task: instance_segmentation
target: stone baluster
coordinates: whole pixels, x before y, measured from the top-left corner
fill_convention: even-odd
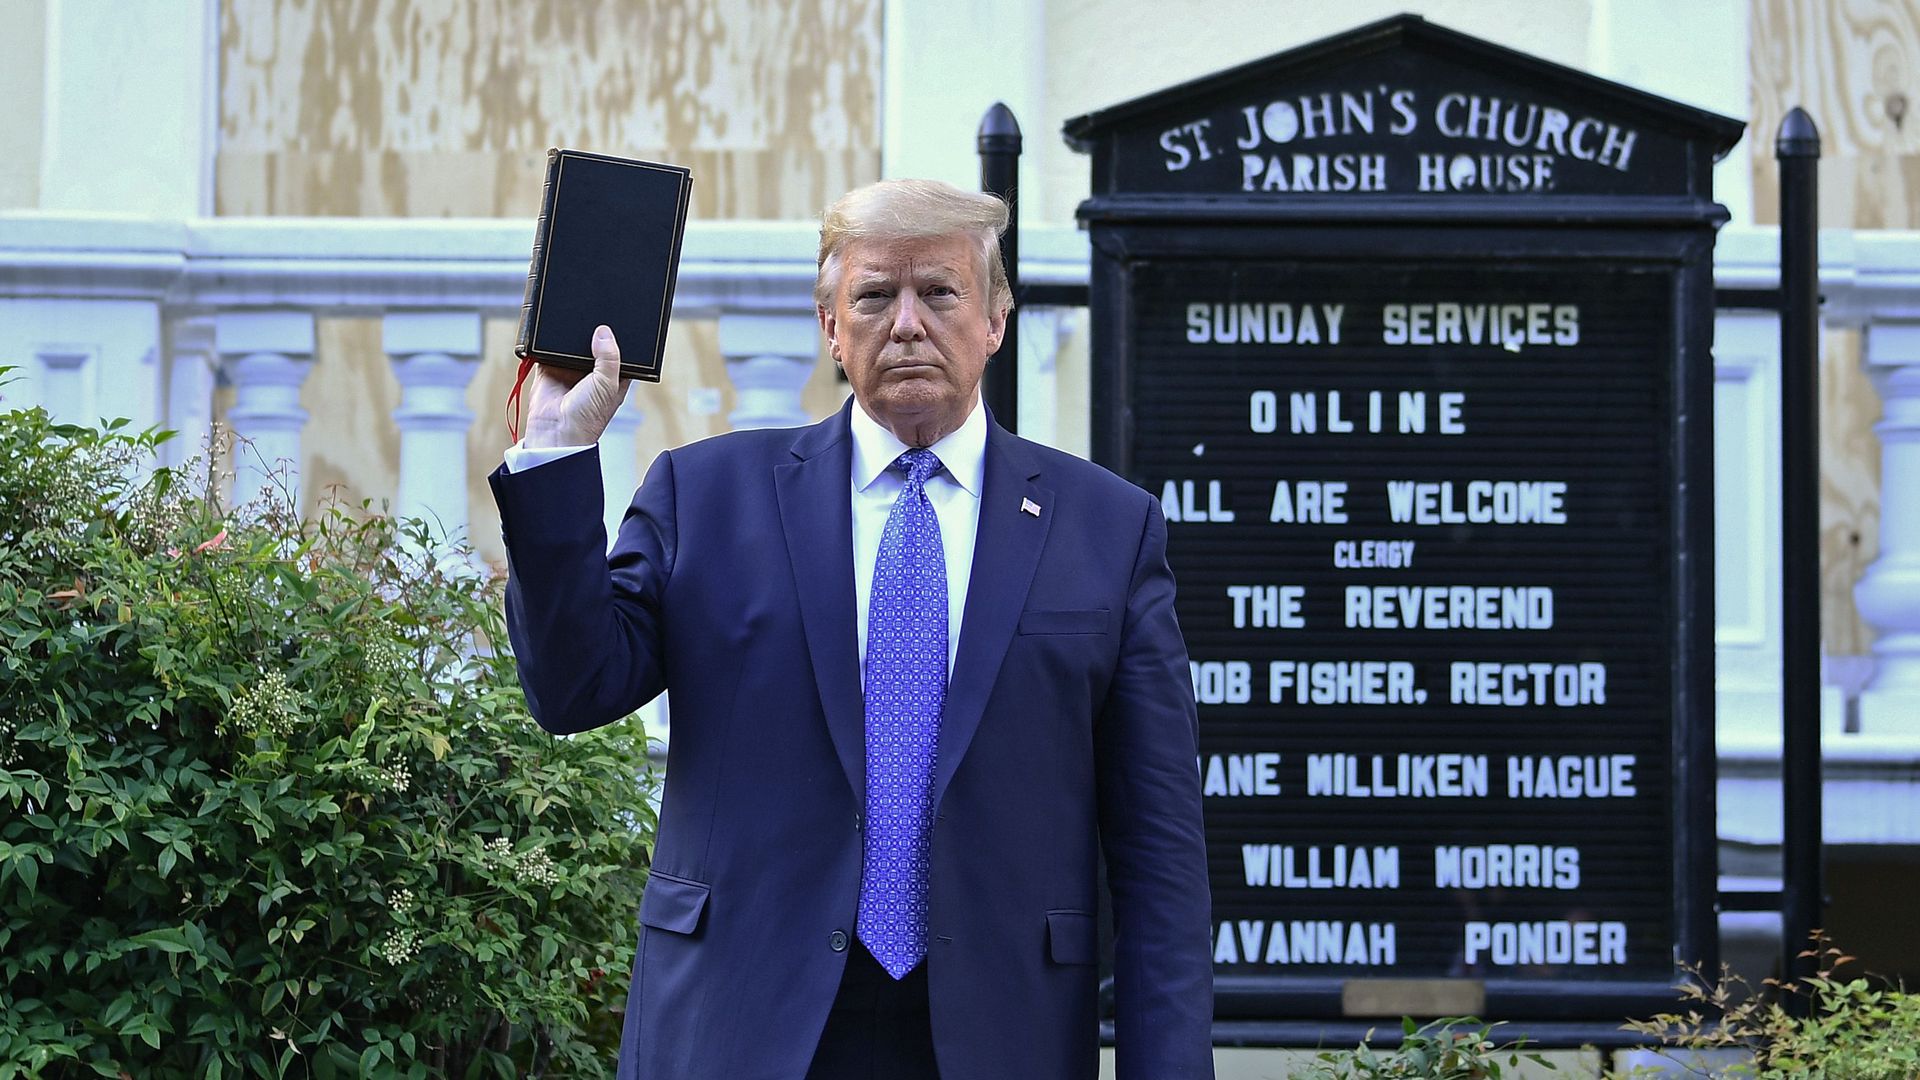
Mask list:
[[[1860,725],[1862,734],[1920,736],[1920,321],[1872,322],[1865,332],[1865,362],[1884,403],[1883,419],[1874,427],[1882,446],[1880,554],[1856,586],[1855,599],[1862,617],[1878,631],[1873,650],[1876,671],[1860,697]]]
[[[481,344],[481,320],[475,311],[389,312],[382,324],[383,345],[403,394],[393,416],[400,431],[399,481],[393,512],[395,518],[420,518],[432,523],[434,536],[444,539],[465,535],[468,528],[467,437],[474,415],[466,404],[467,388],[477,370]]]
[[[603,489],[603,509],[609,548],[617,537],[620,524],[640,482],[637,436],[643,417],[630,387],[628,394],[602,434],[599,444]]]
[[[727,418],[734,429],[798,426],[813,420],[802,405],[801,394],[814,369],[821,344],[819,325],[813,312],[793,313],[721,313],[718,322],[718,343],[736,393],[736,407]]]
[[[213,396],[218,380],[214,326],[210,319],[197,318],[180,321],[172,325],[165,378],[164,426],[178,434],[160,447],[160,464],[172,467],[180,466],[201,451],[211,431],[213,414]]]
[[[1051,446],[1058,446],[1058,419],[1059,413],[1057,360],[1060,349],[1073,330],[1073,311],[1060,307],[1021,307],[1012,314],[1018,321],[1019,406],[1018,431],[1021,436]]]
[[[638,434],[644,415],[631,388],[601,436],[599,443],[603,489],[603,512],[609,550],[617,539],[619,527],[640,483],[642,463],[638,461]],[[642,723],[649,736],[665,740],[668,736],[668,695],[664,693],[638,710]]]
[[[306,310],[232,311],[214,317],[215,348],[223,372],[235,391],[235,400],[226,417],[236,439],[233,456],[234,486],[231,505],[242,506],[283,485],[294,509],[300,509],[298,481],[302,430],[309,414],[300,405],[301,388],[312,366],[315,332],[313,315]]]

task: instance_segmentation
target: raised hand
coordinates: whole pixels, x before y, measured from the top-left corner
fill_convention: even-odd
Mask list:
[[[537,363],[530,378],[527,429],[521,445],[528,448],[589,445],[597,442],[626,396],[631,380],[619,378],[620,351],[609,326],[597,326],[591,343],[595,369],[585,373]]]

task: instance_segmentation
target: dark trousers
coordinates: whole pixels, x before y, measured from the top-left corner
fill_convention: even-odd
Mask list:
[[[807,1076],[807,1080],[938,1080],[931,1035],[926,963],[922,962],[900,981],[893,980],[857,939],[850,946],[845,973]]]

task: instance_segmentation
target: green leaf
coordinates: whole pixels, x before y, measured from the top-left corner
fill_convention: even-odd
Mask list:
[[[643,731],[630,719],[589,740],[553,740],[531,723],[506,640],[499,581],[419,572],[404,539],[423,532],[367,506],[224,520],[199,467],[158,471],[141,487],[120,459],[150,461],[158,433],[57,424],[43,409],[0,411],[0,697],[33,766],[0,770],[0,986],[58,985],[52,1005],[0,989],[0,1077],[79,1074],[355,1076],[371,1043],[373,1076],[427,1076],[426,1047],[473,1038],[496,1018],[512,1017],[510,1044],[447,1064],[446,1074],[524,1075],[540,1036],[553,1044],[551,1075],[592,1075],[616,1053],[621,979],[588,979],[632,964],[636,929],[630,918],[655,824]],[[540,922],[526,924],[528,895],[470,872],[452,839],[507,836],[550,852],[565,884],[539,893]],[[476,927],[413,943],[470,964],[483,938],[492,969],[421,992],[422,964],[387,965],[378,950],[398,927]],[[227,544],[183,557],[143,547],[138,512],[156,498],[170,499],[168,544],[192,545],[228,530]],[[284,675],[295,714],[291,731],[234,715],[270,673]],[[366,645],[374,635],[405,645],[407,669],[395,675],[369,670]],[[366,765],[408,770],[410,791],[371,790],[348,763],[357,754]],[[50,477],[62,482],[60,521],[45,521]],[[45,594],[72,587],[86,599],[56,610]],[[343,1037],[371,1015],[384,1019],[370,1039]],[[402,916],[388,902],[403,886],[413,893]],[[625,808],[607,816],[575,812],[595,805]],[[60,1016],[85,1019],[61,1034]]]
[[[181,930],[177,928],[165,928],[146,932],[128,939],[131,944],[144,947],[156,947],[169,954],[177,954],[190,952],[191,948]]]

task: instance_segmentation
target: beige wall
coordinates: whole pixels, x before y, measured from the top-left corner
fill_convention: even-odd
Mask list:
[[[1772,145],[1782,117],[1795,104],[1807,109],[1820,131],[1823,146],[1819,172],[1821,225],[1828,228],[1920,228],[1920,8],[1910,2],[1838,3],[1827,0],[1750,0],[1754,138],[1746,144],[1754,179],[1754,215],[1761,223],[1778,223],[1779,178]],[[1834,331],[1825,334],[1820,373],[1822,580],[1823,635],[1827,652],[1837,655],[1865,654],[1874,634],[1859,618],[1851,590],[1878,553],[1880,445],[1872,430],[1882,406],[1862,368],[1858,332]]]
[[[1828,227],[1920,228],[1920,6],[1906,0],[1839,2],[1832,0],[1750,0],[1752,36],[1753,129],[1759,137],[1750,142],[1755,181],[1756,219],[1764,223],[1777,222],[1778,180],[1772,157],[1774,136],[1785,112],[1796,104],[1809,110],[1824,140],[1820,172],[1822,224]]]
[[[530,217],[537,207],[546,149],[555,145],[684,163],[696,170],[695,217],[785,218],[813,216],[830,197],[878,173],[880,0],[351,0],[303,5],[274,0],[222,0],[217,213]]]
[[[555,145],[684,163],[695,171],[693,216],[732,219],[807,219],[841,191],[879,176],[881,0],[359,0],[300,5],[276,0],[221,0],[216,213],[230,215],[533,217],[549,148]],[[392,500],[397,487],[399,438],[390,418],[400,392],[381,347],[378,320],[328,317],[319,323],[314,367],[301,398],[310,415],[302,473],[305,499]],[[670,334],[662,384],[635,388],[640,469],[662,449],[726,430],[733,399],[712,321],[678,320]],[[484,557],[502,563],[495,509],[484,480],[508,443],[503,408],[516,371],[511,320],[487,321],[482,362],[467,396],[476,418],[469,437],[471,535]],[[804,401],[813,415],[826,415],[842,398],[823,355]],[[689,406],[689,391],[718,389],[720,410],[699,416]]]
[[[45,100],[45,0],[0,0],[0,25],[7,43],[4,63],[0,63],[0,101],[6,104],[0,111],[0,210],[38,208]]]

